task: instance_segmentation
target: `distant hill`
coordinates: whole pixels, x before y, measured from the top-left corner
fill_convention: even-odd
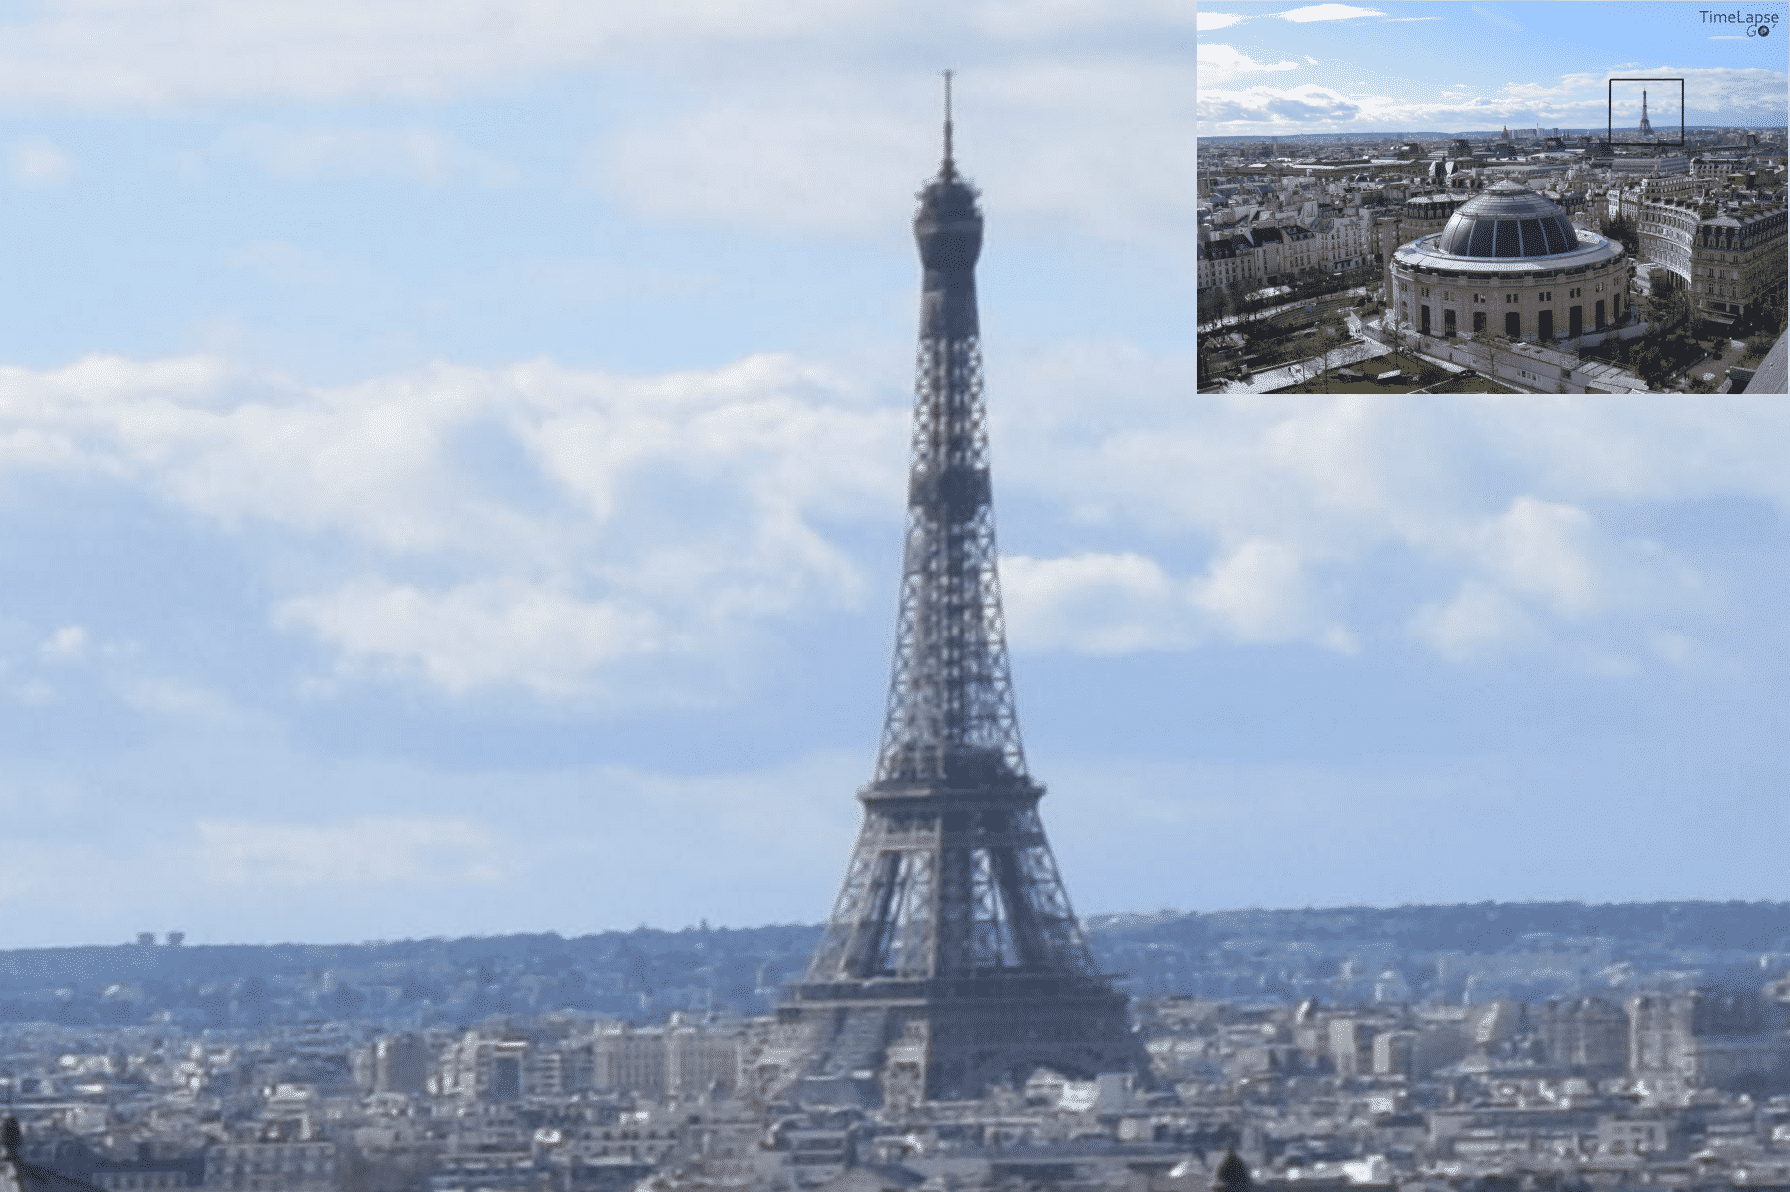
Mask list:
[[[1294,910],[1233,910],[1201,914],[1109,915],[1092,917],[1086,925],[1097,938],[1154,936],[1191,942],[1249,938],[1279,941],[1383,941],[1412,952],[1460,950],[1472,954],[1497,953],[1522,945],[1525,938],[1544,934],[1565,939],[1606,939],[1612,946],[1790,952],[1790,902],[1735,902],[1626,903],[1590,905],[1574,902],[1419,905],[1390,908],[1355,907]]]
[[[563,938],[553,933],[336,944],[97,946],[0,951],[0,1023],[48,1022],[76,1028],[164,1024],[183,1028],[243,1026],[318,1020],[374,1020],[408,1027],[463,1026],[494,1014],[532,1015],[555,1010],[649,1020],[680,1009],[764,1012],[776,1003],[781,985],[800,976],[821,928],[793,924],[752,928],[642,929]],[[1315,997],[1336,1004],[1377,999],[1449,1001],[1607,994],[1664,984],[1756,985],[1790,970],[1790,902],[1672,902],[1610,904],[1486,903],[1468,905],[1238,910],[1092,916],[1086,924],[1097,962],[1135,994],[1285,999]]]

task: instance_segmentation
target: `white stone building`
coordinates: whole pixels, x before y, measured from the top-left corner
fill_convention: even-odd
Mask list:
[[[1488,333],[1510,339],[1544,343],[1621,323],[1628,315],[1626,254],[1619,244],[1595,233],[1575,228],[1559,205],[1507,179],[1481,192],[1452,214],[1441,231],[1400,246],[1390,260],[1390,301],[1400,323],[1422,333],[1444,337]]]

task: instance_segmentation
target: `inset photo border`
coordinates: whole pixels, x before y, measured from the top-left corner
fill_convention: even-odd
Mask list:
[[[1607,80],[1607,144],[1611,146],[1651,146],[1682,147],[1686,146],[1685,99],[1685,79],[1681,77],[1637,78],[1613,77]],[[1613,135],[1614,122],[1613,115],[1613,84],[1619,82],[1637,82],[1676,83],[1679,87],[1680,139],[1676,142],[1664,141],[1657,139],[1650,141],[1615,141]]]

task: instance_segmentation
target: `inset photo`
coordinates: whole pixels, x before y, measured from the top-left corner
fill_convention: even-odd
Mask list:
[[[1618,5],[1588,0],[1288,4],[1214,0],[1198,12],[1197,193],[1198,376],[1202,393],[1371,392],[1697,393],[1786,392],[1790,100],[1785,3],[1717,10],[1666,0]]]

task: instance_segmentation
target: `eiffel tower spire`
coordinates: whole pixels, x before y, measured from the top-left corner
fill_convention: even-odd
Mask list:
[[[937,174],[921,190],[913,227],[923,269],[904,560],[888,705],[874,780],[859,793],[865,815],[838,899],[795,998],[780,1011],[786,1031],[754,1061],[764,1096],[798,1078],[815,1087],[873,1071],[884,1102],[980,1096],[990,1082],[1024,1081],[1039,1064],[1085,1079],[1101,1071],[1148,1070],[1128,1026],[1124,1000],[1097,971],[1064,889],[1036,807],[1045,790],[1027,772],[1013,696],[1000,597],[975,279],[984,226],[978,191],[959,174],[952,156],[948,72],[944,154]]]

